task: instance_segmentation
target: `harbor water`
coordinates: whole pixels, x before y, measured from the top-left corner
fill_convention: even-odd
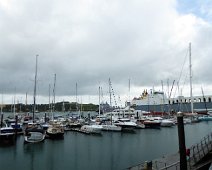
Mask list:
[[[35,144],[24,144],[24,140],[23,136],[18,136],[16,143],[11,146],[0,146],[0,169],[5,170],[12,170],[16,169],[21,170],[77,170],[121,170],[145,161],[149,161],[163,156],[163,155],[175,153],[178,151],[178,135],[177,126],[169,128],[151,129],[139,129],[129,132],[102,132],[102,135],[88,135],[71,131],[65,132],[64,139],[60,140],[54,140],[46,139],[44,142]],[[189,147],[194,144],[199,142],[202,138],[211,132],[212,122],[201,122],[199,123],[185,125],[186,145]]]

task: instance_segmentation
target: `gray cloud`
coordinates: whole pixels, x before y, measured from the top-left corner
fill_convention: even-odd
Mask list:
[[[192,41],[192,56],[193,66],[196,83],[204,83],[210,85],[212,81],[209,74],[211,59],[210,55],[211,51],[210,45],[211,43],[211,24],[198,17],[193,14],[180,14],[177,10],[177,1],[124,1],[117,0],[109,1],[104,0],[96,1],[95,0],[89,1],[82,0],[76,1],[69,1],[65,0],[57,1],[15,1],[2,1],[0,4],[0,55],[1,59],[0,68],[0,73],[1,79],[0,84],[1,88],[4,93],[13,94],[15,88],[18,93],[26,93],[28,90],[32,95],[35,66],[35,56],[39,53],[38,68],[38,94],[48,96],[48,87],[50,83],[53,87],[54,74],[57,73],[57,95],[62,96],[68,96],[75,95],[75,84],[78,83],[79,87],[79,94],[84,95],[97,95],[98,91],[98,86],[102,85],[106,92],[108,88],[108,78],[111,78],[114,88],[119,95],[127,94],[128,84],[129,77],[132,83],[132,87],[137,90],[137,96],[140,92],[140,87],[144,87],[161,86],[161,80],[167,81],[167,79],[174,80],[178,80],[184,59],[188,49],[188,43]]]

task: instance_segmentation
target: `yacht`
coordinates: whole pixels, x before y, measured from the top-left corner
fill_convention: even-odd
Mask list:
[[[114,125],[122,127],[122,129],[128,128],[133,129],[137,127],[137,125],[134,121],[133,123],[129,118],[120,118],[122,119],[118,119],[114,121]]]
[[[15,140],[15,136],[14,129],[11,127],[3,127],[1,128],[0,129],[0,143],[3,144],[13,144]]]

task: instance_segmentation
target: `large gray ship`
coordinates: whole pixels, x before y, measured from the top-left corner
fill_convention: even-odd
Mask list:
[[[212,103],[211,98],[212,100],[212,95],[200,96],[195,96],[189,97],[179,96],[175,98],[167,98],[164,92],[150,90],[150,92],[147,92],[147,90],[143,90],[145,91],[138,97],[133,98],[131,102],[131,106],[133,106],[136,110],[140,110],[149,112],[157,114],[168,113],[173,113],[181,111],[181,112],[188,113],[193,113],[193,112],[201,114],[207,114],[211,112],[212,112]]]

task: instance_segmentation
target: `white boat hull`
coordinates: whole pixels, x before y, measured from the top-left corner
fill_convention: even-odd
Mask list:
[[[25,138],[25,142],[30,143],[35,143],[42,142],[45,138],[45,134],[44,134],[40,132],[36,132],[32,131],[34,132],[28,132],[28,135],[25,135],[24,140]]]
[[[102,125],[83,125],[81,128],[82,131],[85,131],[91,133],[100,133],[102,129]]]
[[[122,129],[122,127],[114,125],[102,125],[103,129],[102,127],[102,130],[107,131],[121,131]]]

